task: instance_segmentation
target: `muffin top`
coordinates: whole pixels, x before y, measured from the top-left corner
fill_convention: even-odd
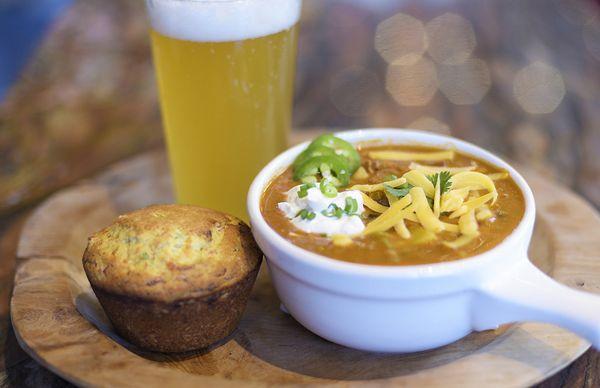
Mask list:
[[[109,292],[150,300],[167,302],[203,296],[232,285],[257,268],[262,258],[262,253],[255,242],[247,225],[235,217],[213,210],[188,205],[153,205],[118,217],[114,223],[91,236],[83,256],[83,266],[91,283]]]

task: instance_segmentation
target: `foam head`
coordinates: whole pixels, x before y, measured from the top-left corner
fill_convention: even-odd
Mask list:
[[[226,41],[235,41],[260,37],[276,33],[289,28],[297,22],[300,16],[301,0],[155,0],[146,0],[151,25],[153,29],[163,35],[182,40],[211,42]]]

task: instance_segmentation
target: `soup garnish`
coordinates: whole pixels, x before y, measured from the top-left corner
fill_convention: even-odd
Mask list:
[[[325,181],[327,186],[342,186],[348,184],[351,176],[360,166],[360,156],[356,149],[349,143],[330,134],[324,134],[313,140],[309,145],[295,160],[293,164],[294,175],[294,179],[310,183],[316,181],[316,176],[320,174]]]
[[[498,244],[517,226],[524,212],[523,195],[508,173],[486,162],[452,149],[415,145],[383,144],[366,143],[355,146],[332,135],[322,135],[313,141],[296,159],[291,167],[273,180],[263,195],[261,210],[268,223],[280,234],[295,244],[320,254],[347,261],[375,264],[402,265],[430,263],[457,259],[480,253]]]

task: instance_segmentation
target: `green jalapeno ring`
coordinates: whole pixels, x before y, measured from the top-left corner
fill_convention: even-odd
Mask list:
[[[313,186],[314,187],[318,181],[316,176],[307,176],[300,179],[300,181],[304,184],[308,184]]]
[[[310,148],[317,149],[328,148],[333,150],[337,155],[341,155],[349,161],[350,174],[352,174],[360,167],[361,163],[360,155],[352,144],[331,134],[323,134],[313,140],[308,147],[306,151],[312,150]]]
[[[341,184],[339,180],[331,174],[331,169],[328,164],[322,164],[319,168],[322,178],[321,184],[325,184],[326,183],[335,187],[337,187],[341,186]]]
[[[347,160],[341,156],[333,154],[331,155],[324,155],[312,157],[301,164],[294,168],[294,179],[297,180],[310,176],[315,176],[323,170],[322,165],[329,168],[328,174],[331,174],[331,177],[336,179],[331,179],[332,183],[344,186],[349,183],[351,175]]]
[[[294,161],[293,164],[294,169],[298,167],[308,160],[313,157],[321,156],[325,156],[336,155],[335,150],[327,147],[321,146],[316,146],[311,148],[310,146],[299,154]]]

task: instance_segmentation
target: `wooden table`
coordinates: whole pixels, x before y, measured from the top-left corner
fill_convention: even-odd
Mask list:
[[[364,126],[412,127],[448,132],[540,169],[581,193],[598,206],[600,202],[600,159],[598,155],[600,118],[597,62],[586,38],[590,25],[585,1],[504,1],[474,2],[466,0],[445,3],[411,0],[373,11],[347,2],[324,2],[306,0],[301,29],[295,114],[295,126],[359,127]],[[45,195],[114,161],[160,142],[160,123],[154,90],[146,27],[142,19],[143,3],[126,0],[79,0],[54,27],[19,83],[0,107],[0,302],[1,383],[7,386],[64,386],[69,384],[37,364],[20,349],[11,330],[9,319],[9,303],[15,264],[15,246],[21,225],[29,210]],[[447,88],[438,90],[428,103],[416,106],[402,105],[403,97],[387,91],[390,66],[373,45],[378,26],[393,15],[410,15],[425,24],[448,12],[461,15],[468,21],[461,32],[474,30],[473,58],[483,60],[493,81],[484,99],[473,105],[456,104],[458,97]],[[559,70],[567,92],[555,111],[545,114],[530,113],[527,101],[514,99],[513,76],[535,59],[547,62]],[[569,367],[543,383],[544,387],[600,386],[600,353],[590,350]],[[434,50],[425,56],[429,62],[436,60]],[[512,33],[520,34],[522,41]]]
[[[3,385],[8,386],[71,386],[68,382],[50,372],[28,356],[19,346],[11,327],[9,309],[10,293],[12,289],[16,257],[16,246],[22,226],[31,209],[26,209],[12,216],[4,218],[0,223],[0,339],[3,349],[0,368],[3,378]],[[539,387],[553,387],[572,386],[594,387],[600,384],[600,352],[589,350],[570,366],[542,383]],[[293,137],[292,142],[311,135],[312,131],[305,131],[302,135]]]

